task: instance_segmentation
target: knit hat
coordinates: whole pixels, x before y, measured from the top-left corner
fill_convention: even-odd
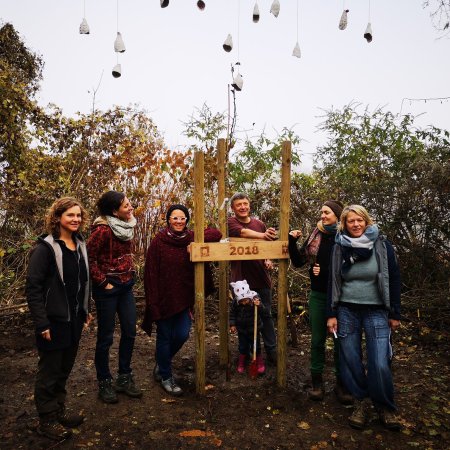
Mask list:
[[[166,220],[168,225],[169,223],[169,219],[171,215],[174,210],[179,210],[183,211],[186,217],[186,226],[190,219],[190,215],[188,209],[183,205],[179,204],[175,204],[171,206],[170,207],[166,214]]]
[[[343,205],[340,201],[336,200],[328,200],[322,205],[329,207],[333,212],[336,216],[338,220],[339,221],[341,214],[343,210]]]

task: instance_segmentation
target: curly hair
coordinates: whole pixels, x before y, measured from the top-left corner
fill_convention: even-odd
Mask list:
[[[340,218],[340,222],[338,228],[342,233],[346,228],[346,222],[348,214],[352,212],[356,214],[365,220],[367,226],[374,224],[374,221],[366,209],[362,206],[353,204],[345,207],[342,212]]]
[[[55,201],[48,210],[45,219],[45,227],[47,232],[52,235],[56,238],[60,238],[60,219],[63,213],[74,206],[79,206],[81,211],[81,217],[82,219],[80,229],[82,229],[88,220],[88,215],[86,211],[82,205],[79,201],[72,197],[64,197]]]

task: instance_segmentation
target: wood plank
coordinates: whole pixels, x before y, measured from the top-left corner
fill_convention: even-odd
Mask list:
[[[252,260],[271,259],[289,259],[288,246],[288,241],[280,241],[246,240],[248,241],[209,243],[199,243],[195,242],[190,244],[190,257],[192,262],[222,261]]]

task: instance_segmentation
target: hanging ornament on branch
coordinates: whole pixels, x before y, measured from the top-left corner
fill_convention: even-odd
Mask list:
[[[223,49],[227,52],[231,52],[232,48],[233,48],[233,44],[232,35],[230,34],[229,33],[223,45]]]
[[[82,34],[90,34],[90,29],[85,16],[85,0],[84,1],[83,14],[83,18],[79,28],[79,33]]]
[[[371,42],[373,37],[372,33],[371,20],[371,5],[370,0],[368,1],[369,5],[368,22],[364,35],[364,37],[369,44]]]
[[[256,2],[254,6],[253,13],[253,15],[252,19],[254,23],[258,23],[260,19],[260,15],[258,3]]]
[[[271,13],[275,16],[273,17],[278,17],[280,10],[280,4],[279,0],[274,0],[271,6],[270,13]]]
[[[237,72],[236,76],[233,77],[233,81],[232,86],[236,91],[241,91],[243,86],[243,78],[241,74],[240,73],[240,62],[238,62],[234,65],[237,66]],[[232,74],[234,74],[234,68],[232,65]]]
[[[206,6],[204,1],[200,0],[197,1],[197,6],[199,10],[203,11],[205,9],[205,5]]]
[[[121,75],[121,64],[119,63],[117,63],[114,67],[112,71],[112,74],[114,78],[119,78]]]
[[[348,9],[344,9],[344,12],[343,10],[339,23],[339,27],[338,25],[339,30],[345,30],[347,27],[348,22],[348,18],[347,16],[349,11]]]
[[[169,4],[169,0],[160,0],[160,4],[161,8],[166,8]]]
[[[117,35],[114,44],[114,48],[115,52],[120,53],[122,53],[126,51],[125,45],[122,37],[120,32],[117,32]]]
[[[299,58],[301,57],[301,52],[299,44],[299,0],[297,0],[297,41],[292,53],[292,56]]]

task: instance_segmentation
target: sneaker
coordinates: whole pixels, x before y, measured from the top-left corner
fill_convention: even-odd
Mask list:
[[[59,423],[65,427],[72,428],[77,427],[83,423],[85,419],[85,416],[81,414],[75,413],[68,413],[64,405],[62,405],[60,410],[57,415],[57,419]]]
[[[355,399],[354,404],[354,409],[351,415],[349,416],[348,421],[350,426],[357,429],[362,429],[365,427],[368,417],[368,409],[369,405],[368,403],[368,399],[359,400]]]
[[[344,405],[351,405],[355,402],[353,397],[348,391],[339,379],[338,379],[334,388],[334,392],[339,402]]]
[[[59,441],[64,440],[68,438],[72,435],[72,431],[67,429],[61,424],[57,421],[57,414],[49,414],[51,415],[42,416],[39,421],[39,424],[37,428],[37,433],[50,439]]]
[[[241,374],[245,373],[245,368],[246,356],[245,354],[241,354],[240,353],[238,362],[237,371],[240,375]]]
[[[308,392],[308,397],[310,400],[317,401],[322,401],[324,397],[323,379],[321,374],[312,373],[311,378],[312,376],[312,387]]]
[[[113,404],[118,402],[118,399],[115,391],[112,384],[112,379],[108,379],[104,380],[100,380],[98,384],[99,384],[99,388],[98,397],[105,403],[109,404]]]
[[[258,375],[262,375],[264,374],[266,369],[265,366],[264,360],[262,356],[263,355],[257,355],[256,359],[257,369]]]
[[[171,395],[176,396],[181,396],[183,393],[182,389],[175,382],[173,377],[161,381],[161,385],[166,392]]]
[[[378,414],[380,421],[383,425],[386,428],[393,431],[397,431],[401,429],[401,424],[398,418],[393,411],[385,410],[387,409],[381,409],[383,410],[378,410]]]
[[[159,367],[158,364],[155,364],[153,371],[153,377],[156,382],[161,382],[162,380],[162,378],[159,371]]]
[[[133,378],[133,376],[130,372],[129,374],[119,374],[116,381],[115,387],[115,391],[124,393],[130,397],[134,398],[138,398],[142,397],[143,393],[136,385]]]

